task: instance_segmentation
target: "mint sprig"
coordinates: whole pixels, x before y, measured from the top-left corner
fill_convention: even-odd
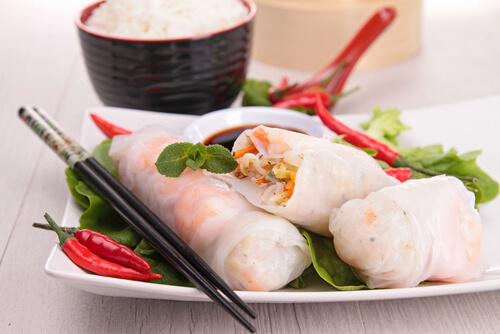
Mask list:
[[[229,150],[223,146],[218,144],[210,145],[206,146],[201,143],[194,144],[187,142],[181,142],[172,144],[166,147],[159,156],[156,163],[157,170],[161,174],[168,177],[179,177],[186,168],[188,167],[194,170],[201,168],[213,173],[222,174],[232,172],[237,166],[237,162]]]

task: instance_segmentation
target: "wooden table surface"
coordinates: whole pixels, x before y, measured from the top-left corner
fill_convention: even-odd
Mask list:
[[[59,222],[63,217],[65,204],[69,196],[63,173],[65,166],[17,117],[17,109],[24,103],[43,107],[73,136],[78,137],[83,111],[89,107],[102,105],[92,88],[84,66],[73,20],[75,13],[88,1],[80,0],[1,0],[0,6],[0,187],[0,333],[242,333],[247,332],[222,310],[211,303],[201,303],[110,297],[92,294],[69,286],[46,275],[43,268],[55,240],[55,235],[32,229],[33,221],[41,221],[47,211]],[[336,113],[367,113],[376,105],[386,108],[395,107],[405,110],[496,95],[500,94],[500,3],[495,0],[427,0],[424,5],[422,47],[413,57],[386,67],[354,73],[346,87],[361,86],[355,98],[345,100],[337,106]],[[255,324],[259,333],[487,333],[500,332],[500,291],[446,296],[376,301],[305,304],[254,304],[259,317]],[[295,80],[303,78],[309,73],[273,67],[253,62],[248,77],[276,81],[285,73]]]

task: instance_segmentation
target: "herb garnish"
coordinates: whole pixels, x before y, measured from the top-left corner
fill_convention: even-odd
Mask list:
[[[213,173],[222,174],[232,172],[237,166],[237,162],[229,150],[223,146],[218,144],[210,145],[206,146],[201,143],[194,144],[188,142],[172,143],[166,147],[159,156],[156,163],[157,170],[161,174],[168,177],[179,177],[186,168],[188,167],[194,170],[201,168]]]

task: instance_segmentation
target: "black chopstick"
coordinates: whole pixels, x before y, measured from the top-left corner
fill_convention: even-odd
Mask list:
[[[93,157],[89,157],[85,161],[109,184],[142,216],[178,251],[183,257],[187,259],[196,270],[204,273],[206,278],[216,287],[221,290],[224,294],[243,310],[254,319],[257,317],[256,313],[236,295],[236,294],[200,257],[196,255],[194,251],[184,242],[166,225],[141,201],[137,199],[134,194],[129,191],[107,170]]]
[[[111,185],[100,174],[104,168],[79,145],[64,133],[48,115],[44,114],[41,110],[30,107],[21,107],[18,114],[38,136],[47,144],[72,168],[85,180],[88,185],[105,199],[125,219],[183,274],[204,293],[225,309],[251,332],[255,332],[255,329],[214,287],[215,284],[220,285],[220,283],[213,283],[212,280],[215,276],[216,281],[224,282],[217,275],[210,270],[209,279],[205,276],[206,272],[197,270],[192,263],[202,264],[208,267],[188,246],[174,234],[169,235],[169,240],[176,240],[175,245],[180,246],[183,252],[190,255],[187,260],[162,234],[167,233],[167,229],[161,229],[164,233],[160,234],[156,228],[159,222],[159,226],[164,226],[159,219],[151,224],[148,220],[139,213],[129,201],[136,198],[122,185],[118,191],[112,187],[120,184],[115,178]],[[232,299],[236,296],[237,304],[245,310],[250,310],[250,314],[256,315],[232,290],[227,288],[231,292],[228,297]],[[151,211],[143,204],[136,206],[145,212]],[[157,217],[152,213],[148,214],[148,218]],[[96,171],[95,166],[101,166],[96,168],[100,171]]]
[[[231,300],[250,316],[255,319],[257,316],[255,312],[236,295],[236,294],[198,255],[171,229],[139,199],[120,182],[103,166],[94,158],[87,154],[87,155],[81,158],[101,177],[130,205],[146,220],[198,271],[204,273],[206,278],[216,287],[219,289]],[[31,107],[33,112],[37,113],[65,142],[76,155],[86,151],[75,140],[60,130],[60,126],[45,113],[42,109],[35,107]]]

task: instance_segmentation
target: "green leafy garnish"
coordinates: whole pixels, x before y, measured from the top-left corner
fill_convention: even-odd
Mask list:
[[[73,197],[85,210],[79,220],[79,228],[95,230],[107,235],[114,239],[114,240],[131,248],[135,247],[141,238],[121,217],[113,208],[83,182],[83,181],[72,169],[68,168],[65,171],[67,184]],[[105,140],[95,148],[92,154],[106,169],[116,176],[118,175],[116,167],[113,162],[108,153],[111,142],[110,140]]]
[[[185,276],[175,269],[171,263],[164,259],[162,255],[155,250],[145,239],[142,239],[135,248],[134,251],[147,261],[151,266],[151,272],[162,274],[162,278],[151,281],[154,283],[180,286],[195,287]]]
[[[73,198],[85,209],[79,220],[79,228],[82,229],[86,228],[100,232],[107,235],[122,244],[133,249],[147,261],[151,264],[152,270],[154,272],[162,274],[162,278],[152,282],[163,284],[167,284],[183,286],[193,286],[185,277],[170,264],[171,263],[148,244],[133,228],[129,226],[113,208],[98,195],[88,187],[72,169],[68,168],[65,171],[67,183]],[[93,157],[97,160],[109,171],[118,178],[117,168],[113,161],[109,155],[109,148],[112,140],[107,139],[97,146],[92,153]]]
[[[244,106],[270,106],[273,104],[269,99],[268,94],[269,90],[272,86],[271,82],[246,79],[242,89],[243,93],[242,104]]]
[[[399,118],[401,112],[396,109],[383,110],[375,107],[372,118],[368,121],[360,124],[367,134],[372,137],[391,146],[395,149],[413,166],[426,169],[440,174],[444,174],[466,179],[474,179],[478,182],[471,182],[464,179],[464,183],[469,189],[473,189],[476,197],[476,205],[482,203],[490,201],[496,197],[499,193],[499,184],[477,165],[476,160],[482,151],[473,151],[461,154],[454,148],[452,148],[446,152],[441,144],[430,145],[425,147],[419,147],[403,148],[398,146],[397,138],[402,131],[409,129],[409,127],[402,123]],[[417,178],[426,177],[426,175],[414,171],[411,178]],[[386,163],[379,161],[383,168],[390,168]],[[344,143],[341,137],[334,141]]]
[[[378,106],[373,111],[373,115],[371,119],[360,124],[366,134],[393,147],[397,147],[398,143],[396,139],[401,132],[410,128],[402,123],[399,119],[401,111],[397,109],[390,109],[382,111]]]
[[[337,289],[347,291],[366,289],[367,287],[360,281],[356,277],[349,266],[339,258],[334,248],[333,239],[300,229],[301,234],[307,239],[311,253],[313,266],[319,276],[325,281]]]
[[[287,287],[298,289],[302,289],[306,287],[307,283],[303,279],[310,274],[314,273],[317,274],[312,264],[309,267],[305,269],[301,275],[287,284]]]
[[[114,176],[119,180],[119,176],[117,168],[112,159],[109,155],[109,150],[111,146],[112,140],[113,139],[109,138],[104,140],[98,145],[93,149],[92,156],[98,161]]]
[[[469,152],[462,154],[458,154],[457,150],[453,148],[445,152],[442,145],[438,144],[424,147],[408,148],[401,148],[400,151],[408,161],[416,165],[439,172],[439,173],[461,177],[474,177],[478,182],[464,182],[467,187],[477,190],[476,194],[476,204],[487,202],[495,198],[499,193],[499,184],[493,179],[477,165],[476,160],[481,153],[479,150]]]
[[[186,142],[172,144],[168,146],[162,151],[157,160],[156,166],[159,173],[168,177],[179,177],[186,168],[188,167],[194,170],[201,168],[213,173],[222,174],[231,172],[236,168],[238,163],[228,149],[218,144],[206,146],[200,143],[194,144]]]

